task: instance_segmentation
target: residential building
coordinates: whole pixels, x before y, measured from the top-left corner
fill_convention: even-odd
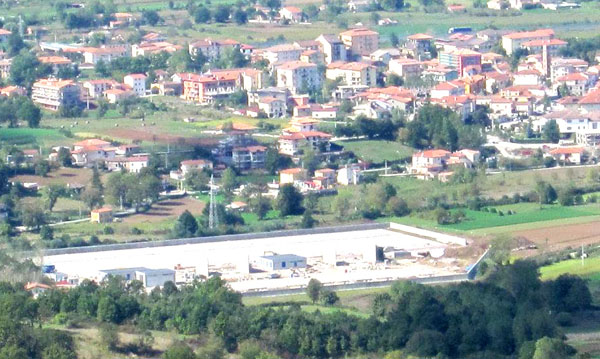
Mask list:
[[[9,31],[5,29],[0,28],[0,44],[7,43],[10,36],[12,34],[11,31]]]
[[[356,185],[361,182],[362,172],[359,166],[355,164],[347,165],[337,170],[337,174],[336,179],[337,183],[345,186],[352,185]]]
[[[143,42],[139,44],[134,44],[131,49],[131,57],[145,56],[149,56],[153,54],[163,53],[161,52],[173,53],[182,49],[182,46],[163,41],[159,42]]]
[[[225,40],[215,40],[208,38],[190,43],[188,46],[188,52],[193,56],[197,56],[198,52],[201,52],[209,61],[213,61],[219,58],[224,55],[227,51],[231,51],[240,47],[240,43],[234,40],[229,39]]]
[[[423,70],[423,66],[421,62],[413,59],[407,58],[399,58],[390,60],[389,65],[389,71],[392,73],[405,78],[418,78],[421,74]]]
[[[331,80],[342,79],[341,84],[349,86],[363,86],[372,87],[376,85],[376,70],[375,66],[369,65],[364,63],[354,62],[347,63],[339,62],[335,62],[328,65],[326,71],[326,78]]]
[[[129,74],[124,77],[124,84],[128,86],[135,92],[137,96],[144,96],[146,93],[146,82],[147,76],[144,74]]]
[[[542,75],[539,71],[535,70],[523,70],[515,73],[513,77],[513,85],[520,86],[520,85],[527,86],[534,86],[540,84],[543,80]]]
[[[557,78],[554,83],[554,88],[559,89],[566,87],[570,95],[577,96],[582,96],[586,94],[591,84],[591,77],[584,73],[577,72],[569,74]]]
[[[32,98],[33,102],[46,109],[55,111],[59,110],[62,106],[80,106],[80,88],[73,80],[42,79],[35,82],[32,87]]]
[[[585,153],[584,147],[561,147],[552,150],[549,152],[552,157],[560,163],[567,164],[579,165],[582,163],[582,159]]]
[[[87,90],[87,94],[89,97],[98,98],[103,97],[105,91],[119,86],[119,83],[112,79],[99,79],[95,80],[89,80],[85,81],[82,85],[83,89]]]
[[[419,33],[408,36],[403,49],[405,51],[415,59],[420,60],[425,60],[431,58],[431,43],[434,38],[426,34]]]
[[[84,62],[95,65],[100,61],[103,61],[104,63],[108,63],[117,58],[129,56],[128,55],[129,52],[127,46],[109,46],[105,47],[101,47],[99,48],[91,47],[83,49]]]
[[[555,38],[550,39],[539,39],[528,41],[521,43],[521,48],[527,49],[530,54],[540,54],[543,52],[543,48],[546,47],[549,53],[553,56],[558,55],[560,49],[566,46],[568,42]]]
[[[284,133],[278,138],[279,149],[279,153],[290,156],[294,156],[300,153],[302,149],[307,148],[317,151],[321,151],[325,152],[330,150],[330,145],[329,141],[331,137],[330,134],[318,131],[313,131],[291,132],[284,131]]]
[[[10,71],[12,64],[12,59],[0,59],[0,79],[5,79],[10,77]]]
[[[28,90],[23,87],[19,86],[5,86],[7,87],[0,88],[0,96],[12,97],[15,96],[25,96],[27,95],[27,91]]]
[[[514,51],[522,47],[522,44],[532,41],[539,40],[549,40],[553,39],[555,35],[554,30],[550,29],[540,29],[532,31],[516,32],[507,34],[502,37],[502,46],[509,57]]]
[[[280,18],[288,21],[294,23],[298,23],[303,21],[305,17],[305,16],[303,12],[300,8],[292,6],[283,6],[279,11]]]
[[[333,62],[340,61],[345,62],[348,58],[345,45],[336,35],[321,34],[315,41],[319,43],[319,49],[323,54],[325,63],[329,64]]]
[[[148,166],[148,156],[135,156],[133,157],[116,157],[109,159],[105,160],[106,168],[110,171],[119,171],[124,170],[129,173],[140,173],[140,171]]]
[[[111,89],[105,90],[103,93],[104,98],[111,104],[115,104],[127,98],[134,96],[136,96],[136,93],[130,90],[126,90],[119,88],[113,88]]]
[[[476,73],[481,73],[481,53],[466,49],[457,49],[453,50],[439,52],[439,61],[440,65],[457,70],[459,76],[465,76],[473,71]]]
[[[299,61],[293,61],[287,62],[276,67],[277,82],[277,86],[289,89],[292,94],[302,93],[309,89],[313,88],[315,89],[320,87],[321,83],[321,79],[316,64],[306,63]]]
[[[196,170],[201,171],[205,169],[212,170],[213,166],[212,161],[201,159],[196,159],[194,160],[187,160],[181,161],[180,166],[180,170],[184,178],[190,171]]]
[[[377,50],[379,46],[379,35],[377,32],[364,28],[359,28],[357,29],[351,29],[340,33],[340,39],[345,45],[347,50],[349,50],[353,57],[359,56],[366,56]]]
[[[269,47],[260,51],[259,56],[263,59],[268,61],[271,66],[278,64],[290,62],[294,62],[299,60],[301,55],[305,49],[299,46],[291,44],[282,44]]]
[[[113,212],[112,208],[108,207],[104,207],[100,208],[91,210],[90,217],[90,221],[93,223],[111,223],[113,220]]]
[[[264,113],[268,118],[274,118],[285,117],[287,113],[287,108],[286,101],[275,97],[264,97],[259,99],[259,102],[257,103],[259,111]]]
[[[280,185],[289,184],[293,184],[297,181],[301,181],[307,179],[307,171],[302,168],[290,168],[279,171],[280,178],[279,183]]]
[[[182,98],[189,101],[197,102],[201,104],[212,104],[216,99],[225,97],[233,93],[239,89],[239,74],[221,74],[217,75],[213,74],[202,75],[190,74],[182,74],[183,91]]]
[[[234,147],[232,151],[231,164],[240,170],[248,170],[259,169],[264,168],[265,164],[266,155],[267,147],[259,145],[253,145],[249,146]]]
[[[72,61],[68,58],[63,56],[41,56],[37,58],[41,64],[45,64],[51,66],[54,74],[57,74],[60,69],[65,68],[72,67],[73,65]]]

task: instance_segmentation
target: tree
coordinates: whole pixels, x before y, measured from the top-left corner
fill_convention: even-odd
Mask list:
[[[39,127],[39,124],[42,117],[40,109],[30,101],[23,101],[21,104],[17,113],[17,117],[22,120],[27,121],[29,128],[35,128]]]
[[[312,211],[310,210],[305,210],[303,214],[302,220],[301,223],[301,227],[306,229],[311,228],[313,228],[316,223],[316,221],[312,216]]]
[[[155,10],[145,10],[143,11],[142,12],[142,21],[147,24],[154,26],[159,23],[162,19]]]
[[[194,216],[186,209],[179,217],[175,225],[174,229],[174,233],[176,237],[191,237],[195,235],[198,229],[198,224]]]
[[[109,69],[107,65],[103,60],[99,60],[95,65],[94,70],[96,74],[102,77],[109,77],[111,74]]]
[[[50,166],[49,162],[45,160],[39,159],[35,164],[34,170],[36,175],[39,176],[46,177],[47,175],[50,171]]]
[[[53,343],[48,346],[42,351],[42,359],[76,359],[77,357],[75,353],[69,348],[65,347],[58,343]]]
[[[394,73],[392,73],[388,75],[386,79],[386,85],[389,86],[402,86],[404,81],[403,81],[402,77],[399,76]]]
[[[61,166],[68,167],[72,166],[72,157],[69,149],[65,147],[61,147],[58,152],[57,155],[57,161]]]
[[[276,149],[269,148],[266,153],[265,162],[265,167],[268,172],[273,175],[277,173],[278,170],[291,166],[292,161],[289,157],[281,155]]]
[[[323,304],[324,305],[328,306],[332,306],[338,303],[340,299],[339,298],[337,294],[333,291],[327,290],[321,292],[320,295],[320,300]]]
[[[116,300],[110,295],[103,295],[99,300],[97,310],[97,319],[100,321],[110,323],[118,323],[120,318],[119,316],[117,304]]]
[[[39,206],[27,205],[20,209],[21,211],[20,215],[22,224],[27,227],[31,228],[38,229],[47,222],[46,221],[43,209]]]
[[[252,212],[256,214],[259,220],[263,220],[266,216],[268,212],[271,208],[271,203],[269,199],[264,197],[260,194],[256,197],[251,199],[249,205],[250,203],[250,208]]]
[[[221,181],[221,185],[223,189],[226,193],[230,193],[237,187],[238,183],[237,179],[237,175],[234,170],[230,167],[228,167],[223,173]]]
[[[87,187],[81,195],[81,199],[86,205],[90,210],[102,206],[104,200],[101,192],[97,188]]]
[[[105,323],[100,326],[100,340],[103,346],[109,350],[113,351],[117,349],[119,345],[119,337],[118,330],[117,326],[111,323]]]
[[[386,11],[396,11],[401,10],[404,6],[404,0],[382,0],[380,3],[381,7]]]
[[[91,188],[98,190],[102,194],[104,189],[97,166],[94,166],[92,172],[91,184]]]
[[[311,278],[306,288],[306,292],[308,296],[313,303],[315,303],[319,300],[323,287],[320,281],[314,278]]]
[[[17,55],[20,51],[26,47],[25,43],[20,35],[17,31],[13,31],[10,36],[9,35],[7,50],[8,48],[8,54],[9,58]]]
[[[407,203],[402,199],[398,197],[394,196],[388,199],[386,206],[386,211],[388,214],[400,217],[404,216],[410,213],[410,209],[408,207]]]
[[[13,58],[10,70],[10,78],[12,83],[16,85],[23,86],[29,89],[37,78],[46,76],[51,73],[52,69],[49,66],[41,65],[36,56],[28,52],[22,52]]]
[[[233,18],[236,23],[236,24],[241,25],[246,24],[248,21],[248,16],[245,10],[238,9],[234,12],[233,17]]]
[[[300,192],[291,184],[284,184],[280,189],[279,193],[276,199],[276,209],[280,211],[280,216],[283,217],[290,215],[298,215],[302,213],[304,209],[301,204],[302,204],[302,196]]]
[[[556,191],[552,185],[547,183],[543,181],[538,181],[536,185],[536,192],[538,196],[538,200],[540,207],[544,204],[550,204],[557,200],[557,195]]]
[[[207,173],[201,170],[194,169],[187,172],[185,178],[185,185],[193,190],[198,191],[203,190],[208,188],[209,177],[208,177]]]
[[[194,19],[195,23],[199,24],[202,23],[208,23],[211,19],[211,15],[212,17],[210,10],[204,6],[200,6],[195,10],[194,15]]]
[[[230,16],[230,8],[227,6],[219,5],[221,6],[218,6],[213,15],[214,21],[218,23],[223,23],[227,22]]]
[[[560,139],[560,130],[558,125],[556,121],[554,120],[549,120],[544,126],[542,132],[543,139],[550,142],[554,143],[558,143]]]
[[[193,351],[189,346],[184,343],[180,342],[176,342],[168,347],[168,348],[163,355],[163,359],[195,359],[197,358]]]
[[[393,48],[394,47],[398,47],[400,43],[400,41],[398,37],[395,33],[391,33],[393,34],[390,34],[390,42]]]
[[[42,196],[47,209],[51,212],[56,203],[58,198],[65,193],[65,186],[58,184],[50,184],[42,189]]]

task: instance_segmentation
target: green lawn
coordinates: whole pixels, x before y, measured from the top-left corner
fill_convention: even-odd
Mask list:
[[[40,146],[47,147],[60,144],[64,144],[71,140],[58,130],[57,129],[41,128],[0,128],[0,143],[21,146]]]
[[[600,281],[600,257],[586,258],[582,264],[582,259],[574,259],[563,261],[546,266],[540,268],[541,278],[544,280],[554,279],[561,275],[566,273],[586,277],[593,281]]]
[[[385,161],[395,161],[404,160],[411,157],[411,156],[414,151],[413,149],[398,142],[381,140],[377,141],[369,140],[360,140],[356,141],[346,141],[338,142],[337,144],[344,147],[345,151],[351,151],[359,158],[366,161],[371,162],[381,163]]]

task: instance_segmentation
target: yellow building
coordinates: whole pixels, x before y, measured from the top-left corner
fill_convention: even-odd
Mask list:
[[[91,211],[91,215],[90,219],[92,223],[111,223],[113,218],[113,213],[112,208],[106,207],[102,207],[104,208],[95,209]]]

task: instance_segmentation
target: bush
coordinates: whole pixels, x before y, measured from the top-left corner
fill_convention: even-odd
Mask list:
[[[491,213],[497,213],[497,212],[496,208],[490,208],[489,211]]]
[[[111,235],[114,234],[114,229],[112,228],[113,227],[108,226],[104,227],[103,232],[103,233],[107,235]]]
[[[323,305],[332,306],[339,302],[339,298],[337,294],[333,291],[326,290],[328,291],[322,291],[320,295],[320,299]]]
[[[142,230],[141,230],[136,227],[134,227],[133,229],[132,227],[131,233],[134,235],[141,235],[143,233]]]

